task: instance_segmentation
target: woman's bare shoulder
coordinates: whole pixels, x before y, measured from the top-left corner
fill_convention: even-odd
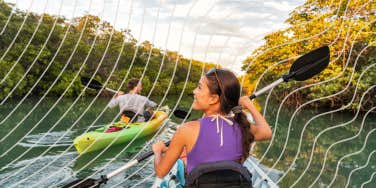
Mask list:
[[[179,127],[176,132],[176,133],[185,134],[189,134],[193,132],[191,131],[197,130],[199,128],[199,124],[200,124],[198,120],[194,121],[190,121],[183,124],[179,126]]]
[[[197,120],[193,121],[190,121],[183,124],[178,128],[187,129],[197,128],[198,125],[199,127],[200,122]]]

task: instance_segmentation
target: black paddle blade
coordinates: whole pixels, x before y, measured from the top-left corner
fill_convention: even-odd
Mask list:
[[[297,81],[303,81],[308,79],[319,73],[327,67],[329,63],[330,55],[329,47],[327,46],[323,46],[304,55],[297,59],[293,64],[290,69],[289,74],[285,76],[288,79],[293,79]]]
[[[182,119],[187,119],[189,118],[191,114],[190,114],[187,112],[183,110],[177,109],[173,112],[174,116],[175,116]]]
[[[103,86],[102,85],[99,81],[93,79],[89,80],[91,79],[86,77],[81,77],[81,82],[84,86],[85,85],[90,88],[93,89],[97,90],[102,89]]]
[[[99,188],[100,183],[101,184],[100,180],[92,179],[80,179],[76,180],[62,187],[65,188],[88,188],[90,187]]]

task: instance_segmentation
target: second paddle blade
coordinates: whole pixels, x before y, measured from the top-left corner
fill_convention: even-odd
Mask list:
[[[177,109],[176,109],[173,114],[177,117],[181,119],[187,119],[189,118],[191,114],[190,114],[187,112],[183,110]]]

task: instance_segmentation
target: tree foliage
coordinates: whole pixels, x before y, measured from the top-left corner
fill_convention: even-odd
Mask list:
[[[322,107],[341,107],[347,105],[353,101],[349,108],[355,109],[360,105],[363,110],[368,108],[376,103],[376,101],[374,97],[376,93],[375,89],[368,92],[361,105],[359,104],[362,94],[376,83],[375,68],[368,67],[375,63],[376,51],[375,45],[376,40],[375,11],[376,3],[373,1],[362,0],[352,1],[332,1],[308,0],[305,4],[295,9],[286,21],[290,27],[269,34],[264,37],[265,44],[259,47],[250,54],[243,62],[243,70],[247,71],[247,75],[245,75],[247,86],[251,91],[262,74],[258,88],[279,78],[281,74],[287,72],[292,63],[297,57],[323,45],[329,45],[331,52],[331,60],[327,69],[317,76],[304,82],[293,82],[280,85],[273,90],[274,98],[281,100],[290,92],[305,85],[321,82],[323,83],[315,86],[300,90],[289,97],[286,104],[294,105],[301,104],[310,100],[324,97],[326,98],[310,104],[313,106]],[[326,97],[330,95],[336,95],[331,97]],[[364,76],[360,76],[364,71]]]
[[[84,89],[79,81],[81,76],[93,77],[101,82],[105,82],[109,78],[107,87],[117,89],[122,85],[121,89],[125,90],[126,81],[133,77],[142,78],[144,95],[153,89],[152,94],[159,95],[164,94],[172,82],[168,94],[181,94],[186,78],[189,77],[189,82],[184,92],[190,95],[201,75],[204,62],[186,59],[176,52],[163,50],[156,48],[148,40],[140,43],[133,37],[130,30],[115,30],[111,24],[92,15],[86,15],[69,20],[59,17],[46,14],[40,15],[32,13],[28,15],[24,12],[17,9],[12,9],[12,5],[0,1],[0,26],[4,31],[0,36],[0,63],[1,67],[6,67],[0,70],[1,88],[0,101],[8,96],[15,97],[21,97],[30,91],[34,95],[41,95],[46,94],[52,96],[76,96]],[[13,10],[10,22],[6,24]],[[88,92],[85,94],[95,94],[95,92]],[[208,67],[213,66],[208,63]]]

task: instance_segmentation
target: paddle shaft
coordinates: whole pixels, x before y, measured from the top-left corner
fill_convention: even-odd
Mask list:
[[[279,84],[285,81],[283,78],[281,78],[277,80],[265,87],[255,93],[250,96],[250,98],[251,100],[264,93],[272,88],[273,88]]]
[[[148,152],[141,155],[135,159],[127,163],[121,167],[114,171],[106,175],[102,175],[99,179],[90,179],[92,178],[84,179],[79,179],[72,182],[62,187],[65,188],[75,188],[92,187],[96,187],[102,184],[105,184],[108,180],[109,179],[125,170],[146,159],[154,154],[153,150]],[[167,146],[169,146],[170,142],[171,141],[169,141],[164,144]]]
[[[129,168],[138,163],[140,162],[136,159],[134,160],[133,160],[130,162],[129,162],[116,170],[106,175],[106,178],[109,179],[114,176]]]
[[[103,89],[104,89],[111,92],[115,93],[119,93],[117,91],[106,87],[103,87]]]
[[[118,169],[106,175],[106,178],[109,179],[114,176],[129,168],[142,161],[148,158],[154,154],[153,150],[148,152],[141,155],[135,159],[129,162]],[[171,141],[169,141],[164,144],[167,146],[169,146],[170,142]]]

